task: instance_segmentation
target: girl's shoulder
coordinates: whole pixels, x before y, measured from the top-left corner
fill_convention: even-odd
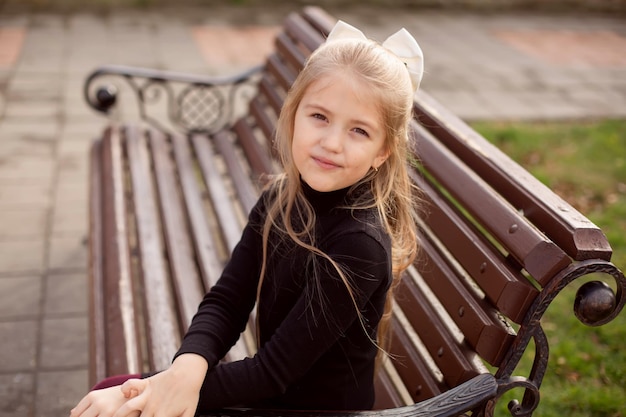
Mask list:
[[[385,250],[391,250],[391,238],[384,227],[377,209],[374,206],[369,208],[363,208],[342,210],[343,214],[335,217],[330,217],[323,220],[322,229],[325,235],[321,237],[328,245],[340,241],[347,241],[357,243],[361,240],[369,238],[374,240],[380,244]]]

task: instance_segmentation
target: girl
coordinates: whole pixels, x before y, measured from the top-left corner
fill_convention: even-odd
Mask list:
[[[422,77],[422,50],[404,28],[381,45],[367,39],[359,30],[339,21],[324,45],[314,52],[287,95],[277,126],[277,145],[285,172],[276,177],[252,210],[242,236],[218,283],[206,295],[169,369],[142,379],[125,377],[112,380],[121,385],[92,391],[71,411],[71,417],[179,416],[192,417],[196,412],[230,406],[299,409],[355,410],[372,408],[374,401],[373,379],[377,354],[384,351],[386,322],[390,315],[393,285],[416,256],[416,239],[412,191],[406,168],[408,124],[412,116],[413,95]],[[218,364],[242,332],[255,302],[258,306],[258,352],[254,357],[226,364]]]

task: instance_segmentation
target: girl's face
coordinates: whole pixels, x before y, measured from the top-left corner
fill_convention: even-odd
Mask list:
[[[387,158],[389,154],[385,146],[385,130],[382,117],[373,94],[368,89],[367,84],[347,71],[339,71],[334,74],[320,78],[312,83],[305,92],[295,114],[292,153],[294,162],[304,181],[315,190],[322,192],[338,190],[352,185],[364,177],[371,168],[378,168]]]

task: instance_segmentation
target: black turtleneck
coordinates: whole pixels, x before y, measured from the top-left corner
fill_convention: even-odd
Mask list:
[[[345,189],[327,193],[317,192],[302,182],[305,196],[316,212],[315,236],[316,246],[342,267],[351,283],[362,320],[358,316],[353,302],[339,275],[328,261],[312,255],[288,239],[274,235],[270,236],[268,266],[257,309],[260,334],[260,348],[254,357],[223,364],[218,363],[236,341],[245,327],[255,302],[262,257],[261,231],[271,190],[264,193],[251,212],[241,238],[216,285],[205,296],[177,354],[196,353],[208,360],[209,368],[200,396],[199,411],[238,405],[274,408],[348,410],[372,408],[374,400],[373,375],[377,349],[372,340],[376,339],[376,327],[383,311],[387,291],[391,282],[391,246],[389,236],[384,232],[375,208],[350,210],[346,207],[362,194]]]

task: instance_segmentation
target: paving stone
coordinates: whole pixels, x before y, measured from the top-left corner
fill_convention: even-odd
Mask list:
[[[26,36],[26,31],[24,27],[0,27],[0,38],[2,41],[2,47],[0,50],[0,67],[8,67],[13,66],[19,57],[23,42]]]
[[[35,417],[67,417],[70,411],[88,391],[88,371],[85,369],[58,371],[48,372],[40,372],[37,376],[38,380],[36,396],[36,412]]]
[[[42,329],[42,339],[41,360],[40,367],[47,369],[53,369],[82,366],[86,367],[88,363],[88,354],[89,350],[88,345],[87,327],[88,321],[86,314],[80,317],[64,318],[52,318],[43,320]]]
[[[27,150],[38,151],[37,147],[46,147],[46,154],[51,155],[53,150],[52,145],[57,138],[61,122],[48,120],[35,123],[14,118],[4,117],[0,126],[0,138],[2,138],[2,142],[0,142],[0,149],[6,146],[5,142],[10,142],[9,145],[21,144]],[[39,154],[43,152],[24,152],[24,154]]]
[[[57,187],[55,198],[55,206],[65,207],[72,206],[87,206],[87,188],[85,183],[72,181],[70,182],[59,183]]]
[[[19,209],[0,209],[0,240],[7,241],[14,239],[42,239],[45,237],[48,209],[28,208],[21,208]]]
[[[17,240],[9,241],[0,241],[0,272],[8,274],[18,272],[31,272],[36,273],[42,271],[44,264],[44,239],[34,239],[22,241]]]
[[[48,317],[55,315],[75,313],[86,314],[88,310],[87,273],[71,274],[67,274],[52,274],[47,277],[44,305],[44,314]]]
[[[11,373],[7,374],[0,374],[0,417],[30,417],[34,411],[35,396],[34,389],[33,374],[27,373]]]
[[[23,277],[12,277],[0,278],[0,320],[5,321],[12,319],[26,319],[24,318],[36,319],[40,313],[40,309],[42,288],[42,280],[40,276],[27,276]]]
[[[14,182],[18,181],[39,182],[45,184],[51,184],[53,171],[56,163],[52,156],[34,155],[14,155],[10,157],[0,158],[0,182]]]
[[[240,67],[244,68],[252,66],[264,61],[265,57],[271,53],[274,44],[273,40],[280,28],[263,26],[247,26],[243,28],[237,28],[225,26],[198,26],[192,28],[193,37],[201,52],[207,64],[212,67],[221,68],[227,67],[234,68]]]
[[[59,164],[62,168],[64,164],[71,165],[82,165],[88,158],[92,143],[91,139],[94,137],[95,133],[92,125],[90,133],[63,133],[63,139],[59,142],[58,149],[58,157],[61,158]]]
[[[8,102],[4,113],[5,117],[18,119],[23,118],[31,120],[35,119],[38,120],[56,120],[60,115],[60,110],[58,105],[55,101],[41,102],[14,101],[16,100]]]
[[[519,50],[536,58],[555,65],[591,68],[596,68],[620,66],[626,66],[626,38],[619,35],[609,30],[580,30],[562,28],[558,29],[503,31],[496,33],[499,38],[509,43]]]
[[[87,258],[86,235],[78,235],[80,236],[60,237],[54,237],[50,239],[50,251],[49,268],[56,270],[85,270],[87,266]]]
[[[48,208],[51,203],[50,190],[50,185],[45,183],[37,183],[27,182],[25,183],[12,182],[8,183],[0,183],[0,209],[31,208],[35,208],[44,209]]]
[[[38,323],[35,321],[12,321],[8,322],[0,322],[0,340],[3,340],[0,344],[0,362],[3,372],[9,372],[31,370],[35,368],[36,362],[35,357],[38,345],[37,334]]]
[[[52,236],[56,238],[59,237],[85,236],[87,234],[88,226],[88,220],[87,205],[86,203],[79,206],[75,206],[69,209],[64,209],[61,207],[57,207],[54,213],[52,223]]]

